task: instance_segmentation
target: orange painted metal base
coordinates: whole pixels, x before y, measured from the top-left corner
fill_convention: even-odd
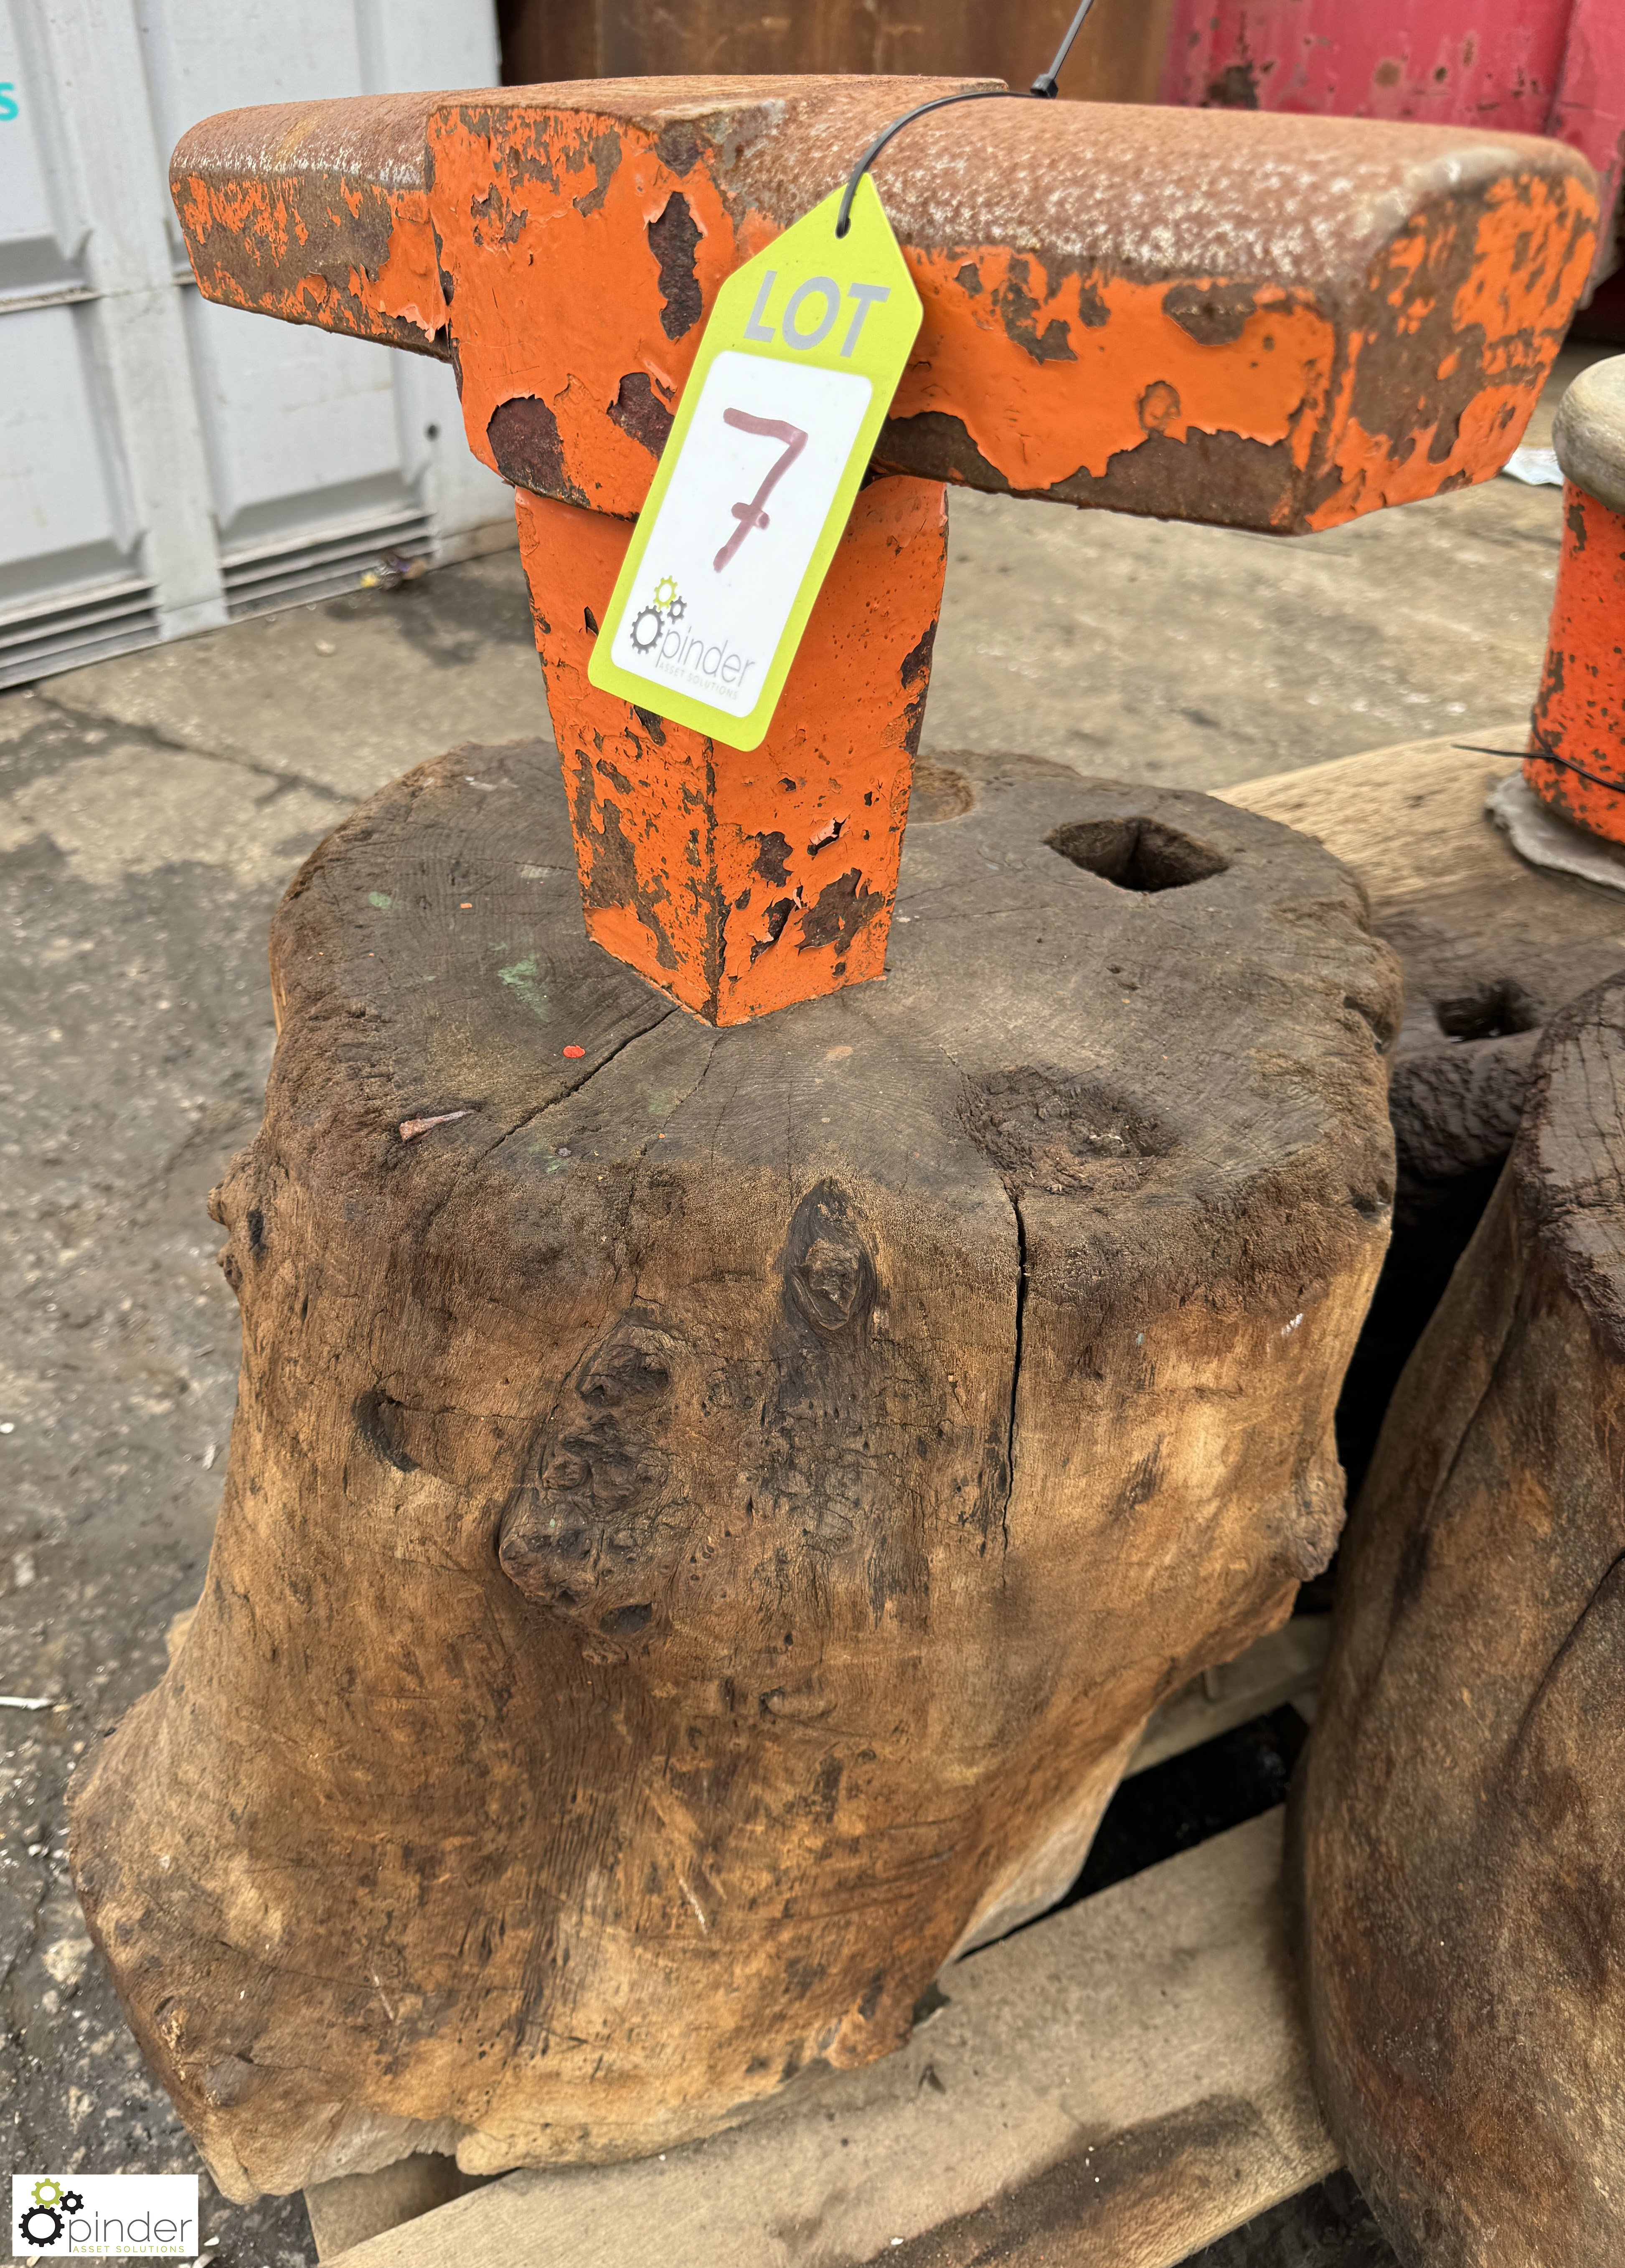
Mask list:
[[[1525,759],[1524,777],[1533,790],[1564,817],[1594,835],[1625,843],[1625,519],[1569,481],[1563,490],[1565,527],[1541,682],[1533,713],[1532,749],[1547,748],[1569,761],[1565,766],[1538,752]]]
[[[587,930],[597,941],[705,1020],[723,1027],[883,975],[901,841],[945,569],[946,493],[939,482],[893,475],[864,488],[811,618],[768,737],[755,752],[742,754],[591,687],[586,666],[632,531],[629,522],[519,490],[516,507],[551,714],[570,806]]]

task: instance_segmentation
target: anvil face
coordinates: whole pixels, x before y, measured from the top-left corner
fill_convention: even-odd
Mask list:
[[[1527,136],[1276,114],[1007,101],[956,107],[911,125],[874,173],[926,313],[875,457],[876,470],[1118,510],[1298,534],[1489,477],[1518,441],[1589,269],[1596,207],[1589,169],[1571,150]],[[171,180],[201,289],[211,298],[451,358],[474,452],[529,497],[627,521],[640,508],[722,280],[837,185],[879,129],[915,103],[974,81],[812,78],[627,81],[280,107],[206,121],[177,149]],[[675,727],[654,742],[633,709],[572,689],[586,593],[563,598],[546,556],[593,552],[534,513],[522,521],[555,732],[568,773],[591,751],[577,842],[590,928],[700,1014],[724,1022],[881,972],[897,846],[858,867],[852,903],[873,903],[861,931],[820,945],[822,872],[746,885],[737,869],[761,837],[797,841],[808,795],[828,824],[858,778],[841,739],[848,724],[872,757],[858,793],[885,792],[901,811],[925,682],[920,661],[905,686],[887,640],[835,637],[837,675],[791,676],[770,741],[798,733],[812,760],[733,793],[726,753]],[[606,729],[651,767],[624,766],[611,849],[601,759]],[[865,620],[872,592],[838,556],[825,599]],[[934,601],[908,652],[929,656]]]

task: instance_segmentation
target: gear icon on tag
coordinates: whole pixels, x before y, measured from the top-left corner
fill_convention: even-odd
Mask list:
[[[661,616],[652,606],[641,610],[632,620],[629,633],[634,649],[640,653],[650,653],[658,642],[663,628]]]
[[[667,576],[659,579],[655,585],[653,602],[655,608],[663,613],[674,608],[680,602],[677,585],[673,578]]]
[[[666,611],[666,619],[673,623],[680,622],[684,617],[687,612],[686,602],[681,597],[673,597]]]
[[[43,2249],[59,2242],[66,2230],[62,2213],[54,2205],[36,2203],[26,2209],[19,2217],[18,2228],[24,2243],[31,2249]]]
[[[63,2193],[61,2198],[61,2208],[63,2213],[70,2215],[81,2212],[84,2205],[84,2200],[80,2193],[71,2189]]]
[[[31,2193],[34,2205],[48,2209],[62,2204],[63,2193],[61,2184],[53,2178],[47,2177],[36,2182]]]

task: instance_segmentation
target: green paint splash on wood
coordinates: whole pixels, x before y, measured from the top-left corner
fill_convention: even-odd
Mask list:
[[[387,910],[393,907],[393,896],[389,894],[375,891],[369,894],[368,902],[376,909]]]
[[[541,1020],[546,1021],[550,1018],[550,1004],[548,997],[534,982],[539,957],[533,954],[498,971],[499,980],[516,992],[524,1004]]]

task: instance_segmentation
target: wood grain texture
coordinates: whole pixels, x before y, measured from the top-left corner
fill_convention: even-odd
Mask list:
[[[1555,1019],[1540,1049],[1518,1139],[1488,1212],[1402,1378],[1341,1559],[1334,1642],[1295,1821],[1316,2080],[1335,2138],[1406,2268],[1577,2268],[1615,2257],[1625,2153],[1617,2112],[1624,2013],[1625,1823],[1621,1671],[1625,1629],[1625,979],[1591,990]]]
[[[1229,787],[1223,799],[1303,829],[1349,865],[1369,893],[1373,926],[1399,953],[1405,972],[1407,1011],[1394,1051],[1391,1100],[1398,1144],[1401,1220],[1425,1210],[1445,1186],[1486,1167],[1497,1172],[1516,1134],[1540,1028],[1564,1005],[1625,963],[1625,899],[1524,861],[1484,808],[1489,790],[1516,770],[1526,728],[1521,718],[1466,736],[1484,747],[1462,747],[1460,735],[1408,743]]]
[[[312,855],[276,918],[271,958],[281,1030],[261,1133],[217,1193],[246,1336],[227,1491],[204,1596],[171,1668],[87,1773],[74,1818],[76,1880],[139,2036],[228,2194],[285,2189],[424,2149],[455,2150],[466,2171],[643,2154],[722,2124],[813,2064],[862,2065],[908,2038],[915,2003],[953,1951],[1042,1910],[1068,1885],[1150,1709],[1277,1621],[1331,1550],[1342,1515],[1332,1408],[1386,1241],[1393,1163],[1380,1049],[1397,1017],[1396,971],[1346,870],[1301,836],[1199,795],[1114,785],[1021,760],[924,767],[887,980],[720,1034],[686,1016],[583,937],[557,759],[543,744],[455,750],[373,798]]]
[[[751,2124],[665,2156],[605,2169],[520,2172],[354,2247],[336,2268],[474,2268],[535,2257],[535,2231],[545,2230],[548,2268],[852,2268],[878,2260],[906,2268],[1166,2268],[1334,2169],[1337,2158],[1313,2098],[1290,1956],[1280,1872],[1282,1813],[1276,1809],[1056,1914],[957,1968],[944,1980],[946,1995],[903,2051],[867,2071],[817,2074]]]

